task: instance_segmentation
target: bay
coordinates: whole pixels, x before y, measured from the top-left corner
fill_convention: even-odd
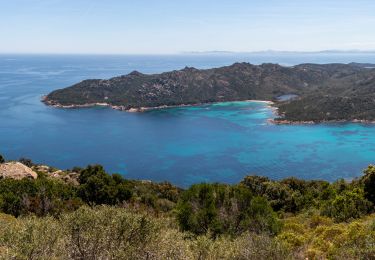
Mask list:
[[[360,175],[363,168],[375,161],[375,125],[366,124],[271,125],[266,120],[275,116],[265,103],[255,102],[231,102],[189,107],[164,109],[140,113],[127,113],[104,108],[70,109],[58,109],[46,106],[40,102],[41,96],[55,89],[65,87],[88,78],[108,78],[137,70],[144,73],[157,73],[192,66],[198,68],[218,67],[242,61],[258,64],[265,62],[274,62],[286,65],[291,65],[308,62],[320,63],[339,62],[358,62],[375,63],[375,54],[342,54],[285,54],[271,55],[267,54],[189,55],[158,56],[154,55],[111,55],[0,55],[0,151],[7,159],[30,158],[34,161],[64,169],[96,163],[103,164],[108,172],[122,174],[128,178],[168,181],[184,187],[197,182],[218,182],[235,183],[248,174],[264,175],[277,179],[293,176],[306,179],[322,179],[333,181],[339,178],[350,179]]]

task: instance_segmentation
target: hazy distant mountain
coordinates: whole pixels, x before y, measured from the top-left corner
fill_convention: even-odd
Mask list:
[[[357,54],[362,53],[375,53],[375,50],[360,50],[356,49],[346,50],[338,50],[332,49],[332,50],[310,51],[290,51],[274,50],[252,51],[246,52],[226,51],[222,50],[202,51],[191,51],[183,52],[183,54],[197,54],[218,55],[222,54],[225,55],[236,54],[241,55],[262,54],[315,54],[335,54],[335,53],[339,54],[348,53],[346,54],[355,53]]]

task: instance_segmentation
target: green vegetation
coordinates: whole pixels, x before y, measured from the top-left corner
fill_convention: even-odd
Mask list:
[[[308,181],[291,178],[278,181],[258,176],[247,176],[238,184],[234,185],[201,183],[182,190],[168,183],[128,180],[116,174],[108,175],[100,165],[93,165],[83,169],[77,168],[69,170],[77,173],[78,183],[74,184],[61,180],[48,173],[38,171],[38,179],[0,179],[0,247],[0,259],[307,259],[375,259],[375,231],[374,194],[375,166],[370,165],[364,172],[363,176],[350,182],[339,180],[333,183],[322,181]],[[35,169],[40,169],[31,163]]]
[[[46,217],[40,218],[29,216],[16,219],[8,215],[0,215],[0,258],[7,259],[150,259],[278,259],[286,259],[290,256],[288,249],[280,242],[267,236],[248,233],[244,233],[233,239],[224,236],[213,239],[208,235],[192,236],[187,233],[179,232],[172,219],[165,217],[155,217],[142,213],[137,213],[132,210],[105,206],[90,208],[85,206],[71,213],[64,213],[60,218]]]
[[[101,204],[114,205],[130,199],[132,195],[131,191],[128,189],[126,181],[121,176],[116,174],[111,176],[105,173],[103,167],[99,165],[89,166],[81,171],[79,178],[80,185],[78,189],[78,194],[80,198],[88,204],[92,204],[101,205]]]
[[[69,87],[51,92],[44,100],[45,104],[60,106],[79,106],[100,103],[106,103],[119,109],[150,107],[169,105],[195,104],[213,102],[256,99],[261,100],[273,100],[278,108],[280,117],[275,120],[279,122],[302,122],[311,121],[315,122],[355,120],[371,121],[375,120],[374,90],[375,86],[375,69],[368,69],[369,64],[352,63],[348,64],[303,64],[291,67],[285,67],[275,64],[263,64],[258,66],[247,63],[236,63],[230,66],[204,70],[192,68],[152,75],[148,75],[137,72],[133,72],[125,76],[117,77],[106,80],[86,80]],[[282,102],[277,101],[277,97],[286,94],[296,94],[298,98]]]
[[[292,122],[306,122],[310,121],[315,122],[340,121],[375,121],[374,99],[372,88],[368,90],[371,94],[366,92],[362,95],[355,94],[347,96],[325,95],[325,92],[321,93],[317,93],[295,100],[278,104],[279,113],[283,116],[275,120],[278,121],[286,120]]]
[[[76,187],[62,183],[62,182],[44,177],[40,177],[35,180],[25,179],[20,180],[6,179],[0,180],[0,210],[2,212],[16,216],[25,215],[32,213],[38,216],[52,215],[57,216],[62,212],[76,209],[83,204],[80,198],[77,196]]]
[[[247,188],[240,186],[232,186],[220,184],[198,184],[193,186],[183,193],[177,207],[177,218],[182,230],[192,232],[196,234],[206,234],[210,232],[215,236],[219,234],[225,234],[238,235],[246,231],[250,231],[258,233],[276,234],[280,229],[280,224],[275,213],[269,205],[268,201],[264,198],[256,196]]]

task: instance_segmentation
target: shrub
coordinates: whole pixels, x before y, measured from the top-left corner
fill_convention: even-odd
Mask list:
[[[262,232],[267,232],[271,234],[276,234],[281,226],[274,212],[265,199],[260,197],[254,197],[247,188],[239,186],[233,186],[217,184],[199,184],[193,186],[182,194],[181,200],[177,204],[177,218],[182,230],[186,231],[190,231],[196,234],[205,234],[210,231],[215,236],[226,233],[231,235],[239,234],[245,231]]]
[[[372,202],[373,203],[375,203],[375,167],[374,165],[370,165],[364,172],[364,176],[362,177],[361,181],[363,184],[364,188],[364,192],[365,198]]]
[[[105,172],[102,166],[98,165],[90,166],[80,172],[79,180],[80,184],[78,191],[79,196],[83,199],[86,203],[94,205],[99,205],[103,204],[112,205],[117,204],[130,199],[132,195],[131,191],[127,188],[126,181],[119,175],[115,175],[111,176]]]
[[[250,175],[252,176],[246,176],[240,183],[250,189],[251,192],[256,195],[260,196],[264,195],[265,192],[268,184],[269,181],[270,183],[270,179],[266,177],[262,176]]]
[[[239,237],[236,241],[239,248],[237,255],[235,259],[253,259],[266,260],[270,259],[279,260],[291,259],[291,253],[288,249],[285,244],[276,239],[274,239],[268,236],[263,234],[258,234],[246,233]]]
[[[5,213],[17,216],[24,214],[33,213],[39,216],[43,216],[49,214],[57,215],[66,210],[73,210],[79,207],[82,203],[80,199],[76,195],[76,189],[74,186],[66,184],[58,180],[40,177],[35,180],[25,179],[20,180],[6,179],[0,180],[0,210]]]
[[[159,229],[157,223],[151,219],[141,214],[135,214],[119,209],[104,206],[94,209],[83,207],[73,213],[65,215],[62,220],[62,223],[67,241],[66,247],[69,249],[69,258],[76,259],[145,259],[149,253],[148,250]]]
[[[33,164],[32,160],[25,158],[21,158],[20,157],[19,162],[27,166],[27,167],[31,167],[35,164]]]
[[[349,221],[347,220],[358,218],[370,212],[372,208],[372,203],[365,199],[364,196],[363,190],[357,188],[351,191],[346,191],[339,195],[338,195],[333,199],[329,201],[323,206],[322,213],[324,215],[334,218],[336,222]]]
[[[38,218],[34,216],[35,217],[22,218],[9,222],[0,222],[0,229],[1,233],[0,238],[0,259],[40,259],[63,258],[64,253],[62,249],[64,241],[61,238],[62,227],[57,220],[51,217]],[[1,251],[2,246],[5,250]]]
[[[246,176],[241,184],[250,189],[253,194],[265,197],[270,203],[270,204],[275,211],[289,212],[294,213],[299,212],[304,209],[317,206],[321,199],[330,199],[332,187],[328,182],[322,181],[308,181],[297,179],[292,177],[279,181],[270,181],[267,177],[257,176]]]
[[[60,218],[44,217],[39,218],[30,216],[18,219],[4,215],[0,215],[0,259],[126,259],[233,259],[288,259],[290,255],[284,245],[271,237],[247,232],[236,238],[225,236],[219,236],[213,239],[208,235],[192,236],[188,233],[180,232],[171,226],[170,219],[164,217],[158,218],[148,216],[142,213],[135,213],[126,209],[103,206],[93,208],[83,207],[72,213],[63,213]]]

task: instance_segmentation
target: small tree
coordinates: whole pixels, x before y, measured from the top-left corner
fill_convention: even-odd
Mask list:
[[[5,161],[4,157],[1,155],[0,156],[0,163],[4,163]]]
[[[19,159],[19,162],[23,164],[28,167],[32,167],[34,165],[32,161],[30,160],[32,159],[23,158],[23,157]]]
[[[101,165],[95,165],[93,166],[89,166],[81,171],[79,177],[80,185],[78,191],[79,197],[89,204],[94,204],[98,205],[103,204],[113,205],[130,199],[133,193],[128,189],[124,179],[116,174],[112,176],[106,173],[104,169]]]

